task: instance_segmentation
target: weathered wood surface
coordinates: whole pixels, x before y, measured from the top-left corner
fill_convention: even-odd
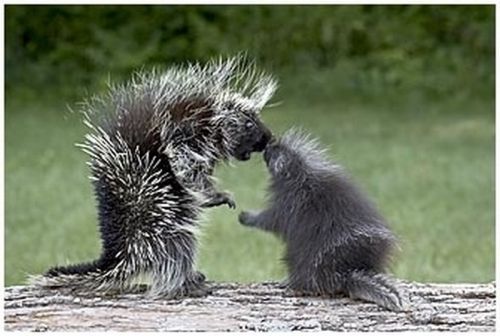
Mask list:
[[[76,296],[64,291],[48,290],[41,291],[30,287],[18,286],[5,289],[5,329],[9,331],[19,330],[42,331],[191,331],[288,331],[292,330],[381,331],[405,331],[409,330],[430,331],[495,331],[495,305],[496,299],[495,284],[435,284],[401,283],[410,295],[410,310],[398,313],[386,311],[374,305],[344,298],[325,299],[321,298],[289,297],[274,283],[245,285],[229,283],[217,284],[212,283],[213,293],[205,298],[187,298],[180,300],[150,300],[139,294],[132,294],[102,297]]]

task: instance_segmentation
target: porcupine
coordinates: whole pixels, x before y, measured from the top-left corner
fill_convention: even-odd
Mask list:
[[[82,104],[84,123],[91,129],[80,146],[90,157],[89,165],[98,205],[98,217],[102,246],[101,256],[95,261],[78,265],[54,267],[41,276],[31,277],[32,284],[47,287],[66,287],[87,291],[125,291],[133,289],[134,278],[147,273],[152,277],[148,293],[155,297],[176,297],[186,295],[201,295],[205,292],[204,275],[194,270],[198,216],[202,208],[226,204],[234,208],[235,204],[228,193],[217,191],[212,173],[216,164],[231,159],[248,160],[253,152],[262,151],[271,137],[271,132],[260,120],[258,115],[272,96],[276,88],[276,81],[270,75],[260,71],[245,57],[237,56],[232,58],[213,60],[204,65],[199,63],[171,67],[163,72],[157,70],[137,72],[126,84],[110,86],[107,96],[93,97]]]
[[[328,159],[316,140],[303,132],[292,128],[279,140],[270,142],[264,152],[264,158],[271,176],[269,206],[260,212],[242,212],[239,217],[240,223],[275,233],[284,240],[286,247],[284,259],[287,266],[289,275],[284,284],[290,294],[311,295],[334,295],[341,292],[353,298],[369,301],[391,310],[402,310],[406,301],[389,276],[382,273],[386,267],[396,242],[395,237],[374,205],[347,174],[342,167]]]

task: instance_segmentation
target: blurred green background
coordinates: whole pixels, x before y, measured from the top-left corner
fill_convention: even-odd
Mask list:
[[[230,55],[244,51],[279,79],[280,87],[271,107],[263,112],[263,120],[277,133],[298,125],[320,138],[334,158],[344,165],[377,203],[399,237],[401,248],[390,271],[398,276],[417,281],[440,282],[485,282],[494,279],[494,117],[494,6],[195,6],[31,6],[7,5],[5,12],[6,148],[5,169],[5,285],[24,283],[25,276],[42,272],[52,265],[89,260],[100,255],[95,200],[87,175],[86,156],[73,145],[82,141],[85,130],[78,114],[71,112],[86,95],[105,91],[106,82],[126,79],[134,69],[169,65],[190,60],[204,61],[219,54]],[[223,207],[206,212],[198,265],[212,280],[249,282],[283,278],[286,272],[280,260],[283,247],[279,240],[265,233],[242,227],[236,222],[239,210],[263,207],[267,175],[260,155],[255,155],[251,161],[218,168],[221,187],[232,191],[238,204],[237,212]]]

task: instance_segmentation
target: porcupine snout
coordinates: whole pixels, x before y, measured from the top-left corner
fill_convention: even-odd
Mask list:
[[[253,150],[256,151],[260,152],[264,150],[268,144],[270,142],[275,139],[274,138],[271,132],[267,127],[263,126],[263,131],[261,137],[256,143],[254,146]]]

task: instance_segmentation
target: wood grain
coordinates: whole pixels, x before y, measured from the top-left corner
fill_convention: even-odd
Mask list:
[[[352,300],[345,297],[329,298],[290,297],[275,283],[247,284],[223,283],[208,283],[214,292],[203,298],[187,298],[176,300],[151,300],[140,294],[123,294],[112,296],[90,296],[76,295],[67,290],[42,290],[27,286],[13,286],[5,289],[5,330],[10,331],[228,331],[289,331],[293,330],[376,331],[495,331],[496,311],[496,283],[482,284],[428,284],[401,282],[401,287],[408,291],[410,304],[408,311],[398,313],[386,311],[372,304]]]

